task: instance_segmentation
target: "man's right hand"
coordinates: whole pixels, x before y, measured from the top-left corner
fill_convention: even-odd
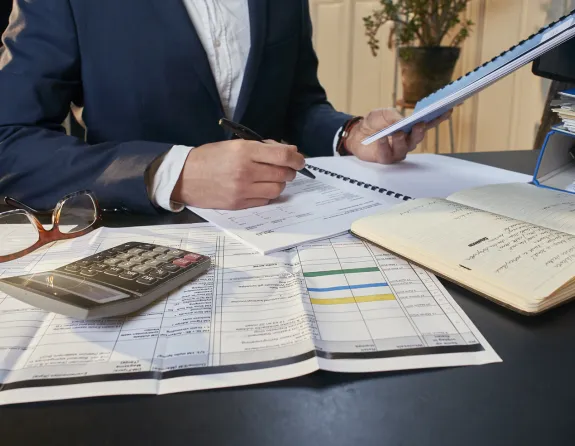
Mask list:
[[[301,170],[305,165],[304,157],[298,153],[295,146],[285,145],[272,141],[268,143],[240,140],[231,140],[204,145],[191,150],[172,194],[172,201],[199,208],[235,210],[261,206],[280,196],[287,183],[295,178],[297,170]]]

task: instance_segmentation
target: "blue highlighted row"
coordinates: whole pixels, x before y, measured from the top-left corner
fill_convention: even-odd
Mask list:
[[[344,290],[355,289],[359,289],[379,287],[388,286],[388,284],[384,282],[385,283],[378,283],[364,284],[344,286],[331,287],[327,288],[308,288],[308,291],[317,292],[324,292]]]

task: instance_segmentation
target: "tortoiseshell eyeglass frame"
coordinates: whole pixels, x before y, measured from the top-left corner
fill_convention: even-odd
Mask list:
[[[53,210],[41,211],[36,210],[10,197],[6,197],[4,200],[6,204],[17,209],[0,213],[0,219],[6,216],[13,215],[25,215],[38,232],[38,240],[31,246],[21,251],[8,255],[0,256],[0,263],[20,258],[51,242],[75,238],[88,234],[102,225],[102,211],[93,192],[87,190],[83,190],[67,195],[61,199]],[[93,223],[89,226],[79,231],[70,233],[61,233],[59,224],[62,208],[66,201],[81,195],[86,195],[91,199],[94,205],[96,215]],[[40,221],[33,215],[52,215],[52,229],[46,230]]]

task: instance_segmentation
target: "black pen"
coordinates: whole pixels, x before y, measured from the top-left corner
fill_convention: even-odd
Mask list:
[[[240,124],[231,121],[225,118],[221,118],[219,122],[221,126],[226,128],[232,132],[238,137],[244,140],[251,140],[260,142],[264,143],[264,139],[258,134],[252,130]],[[309,170],[304,167],[303,169],[298,172],[312,179],[315,179],[315,177]]]

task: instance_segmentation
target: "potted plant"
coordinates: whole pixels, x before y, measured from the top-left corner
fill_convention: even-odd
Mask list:
[[[380,0],[381,5],[370,15],[363,18],[369,45],[373,55],[376,56],[380,47],[376,36],[380,27],[389,22],[393,23],[388,45],[391,49],[394,39],[397,46],[402,78],[404,101],[412,104],[448,84],[451,80],[455,66],[460,54],[460,45],[469,35],[473,23],[468,20],[461,20],[461,14],[466,8],[470,0]]]

